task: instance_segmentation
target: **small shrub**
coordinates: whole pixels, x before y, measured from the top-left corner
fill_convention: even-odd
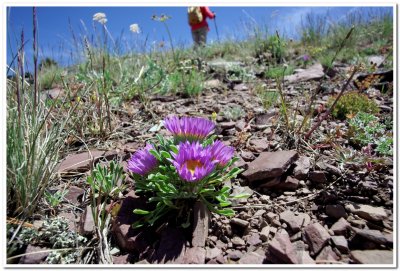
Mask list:
[[[222,113],[222,114],[226,119],[235,121],[239,119],[245,115],[245,113],[241,106],[235,106],[234,107],[230,107],[225,109]]]
[[[369,99],[367,95],[360,93],[356,91],[350,91],[352,92],[345,93],[338,101],[335,107],[332,112],[332,115],[336,118],[342,120],[346,119],[347,116],[351,114],[352,115],[356,114],[359,112],[363,112],[368,113],[375,114],[379,112],[379,108],[375,102]],[[331,97],[328,101],[329,108],[335,99],[335,97]]]
[[[32,228],[23,228],[17,235],[8,248],[7,255],[11,256],[16,249],[31,244],[49,247],[53,249],[66,249],[64,250],[53,250],[46,258],[46,263],[55,264],[77,263],[76,262],[81,253],[80,248],[87,242],[86,238],[74,232],[69,230],[68,222],[65,218],[55,217],[44,221],[42,226],[38,229]],[[16,230],[9,224],[7,232],[8,238],[10,238],[12,233]]]
[[[351,142],[360,146],[366,146],[369,144],[376,145],[375,151],[383,155],[393,155],[393,139],[386,131],[388,127],[385,126],[385,124],[380,123],[378,118],[370,114],[362,112],[359,112],[356,116],[349,121],[349,130],[348,135]]]

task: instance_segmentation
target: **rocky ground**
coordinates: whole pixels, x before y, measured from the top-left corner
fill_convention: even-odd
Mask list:
[[[335,130],[346,131],[346,123],[331,119],[324,120],[313,136],[311,143],[302,147],[288,142],[288,137],[278,125],[279,107],[264,109],[260,99],[255,96],[254,84],[240,80],[228,80],[218,72],[214,72],[214,78],[205,83],[206,90],[197,98],[186,98],[162,96],[153,96],[150,103],[153,114],[161,120],[168,114],[210,116],[214,112],[218,113],[216,134],[227,144],[234,146],[239,160],[236,165],[244,169],[240,176],[227,185],[232,187],[233,194],[248,193],[250,198],[234,200],[233,205],[236,215],[231,218],[209,213],[200,206],[196,206],[193,228],[186,230],[166,225],[158,229],[132,230],[131,225],[135,219],[132,210],[143,205],[143,200],[135,194],[131,180],[126,180],[128,188],[120,202],[122,207],[112,221],[112,251],[114,264],[134,263],[139,264],[155,263],[240,264],[393,264],[393,204],[394,176],[390,158],[382,167],[370,172],[361,167],[338,163],[334,142],[345,149],[350,148],[338,132],[331,142],[325,139]],[[113,136],[101,145],[87,152],[83,146],[79,146],[61,161],[58,170],[61,181],[55,189],[69,189],[63,204],[56,215],[68,218],[70,230],[92,237],[94,225],[87,199],[85,177],[93,163],[105,163],[113,159],[120,161],[126,170],[126,161],[134,151],[143,146],[145,140],[154,137],[158,119],[149,120],[149,114],[144,113],[139,102],[134,100],[118,112],[118,127]],[[324,74],[321,65],[317,63],[307,69],[300,70],[294,75],[286,77],[284,92],[292,106],[307,107],[305,97],[319,85],[319,80]],[[339,91],[345,80],[335,75],[327,80],[317,99],[315,108],[323,108],[329,96]],[[383,114],[392,114],[393,102],[373,87],[365,92],[379,104]],[[19,263],[40,263],[46,258],[47,253],[23,257]],[[220,62],[214,65],[215,70],[221,66],[229,72],[229,63]],[[275,89],[276,83],[271,80],[264,80],[267,88]],[[345,71],[347,66],[336,66],[338,73]],[[28,245],[28,251],[35,251],[36,247]],[[297,114],[295,118],[302,121],[303,115]],[[38,215],[37,226],[44,217]]]

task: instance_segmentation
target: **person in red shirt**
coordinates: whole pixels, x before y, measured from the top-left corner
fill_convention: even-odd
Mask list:
[[[215,18],[215,13],[211,12],[209,8],[207,7],[200,7],[203,19],[200,23],[192,25],[190,25],[191,27],[192,36],[194,43],[194,47],[195,49],[200,46],[205,46],[207,39],[207,34],[209,30],[209,27],[206,19],[208,18],[213,19]]]

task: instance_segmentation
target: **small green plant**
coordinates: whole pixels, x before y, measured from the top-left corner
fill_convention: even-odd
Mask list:
[[[260,98],[264,108],[267,110],[276,105],[280,96],[279,91],[276,89],[266,89],[265,85],[258,85],[255,87],[255,91],[256,95]]]
[[[25,246],[31,244],[48,247],[55,250],[50,252],[45,261],[51,264],[60,264],[75,263],[81,254],[83,248],[81,247],[87,242],[86,238],[70,230],[67,220],[62,217],[57,217],[53,218],[49,218],[43,221],[43,225],[39,229],[24,227],[18,234],[9,247],[8,256],[12,255],[11,247],[14,252],[16,248]],[[9,225],[7,233],[12,234],[15,230],[13,226]],[[18,258],[19,255],[10,257],[10,259],[14,258]]]
[[[123,178],[123,167],[113,161],[110,161],[109,167],[102,165],[99,162],[87,178],[87,182],[91,188],[95,198],[103,198],[108,197],[112,198],[118,195],[125,188],[122,186],[118,186],[118,181]]]
[[[46,202],[51,206],[49,207],[55,208],[60,205],[60,204],[63,200],[65,196],[68,192],[68,190],[59,190],[54,193],[48,192],[50,191],[45,191],[44,195],[45,197]]]
[[[279,66],[275,67],[271,67],[266,70],[268,71],[265,71],[265,78],[275,79],[284,75],[284,76],[288,75],[293,74],[294,70],[294,68],[293,66],[281,67],[283,66]]]
[[[57,66],[53,65],[48,65],[50,66],[43,66],[38,75],[39,85],[42,89],[50,89],[56,84],[57,84],[61,85],[62,81],[62,69]]]
[[[356,114],[359,112],[363,112],[368,113],[375,114],[379,112],[379,108],[374,101],[369,99],[367,95],[360,93],[356,91],[351,91],[344,94],[338,101],[335,107],[332,112],[332,115],[336,118],[342,120],[346,119],[347,116]],[[328,101],[329,107],[335,101],[335,97],[331,97]]]
[[[102,234],[103,229],[108,226],[109,219],[109,215],[106,209],[106,205],[109,199],[117,197],[121,191],[125,189],[124,185],[118,187],[118,183],[123,176],[123,167],[113,161],[110,161],[109,167],[99,164],[92,170],[91,174],[87,178],[87,182],[90,186],[90,195],[91,205],[93,217],[96,227],[100,230],[100,234]]]
[[[375,150],[379,153],[383,155],[393,155],[393,138],[387,135],[386,128],[387,128],[384,124],[380,123],[378,118],[373,115],[363,112],[359,112],[355,117],[349,120],[349,128],[348,135],[351,141],[355,144],[362,146],[367,146],[368,144],[372,144],[376,145]]]
[[[227,216],[233,216],[234,210],[225,208],[230,204],[230,188],[223,185],[225,181],[235,177],[242,171],[238,168],[230,168],[237,159],[233,158],[234,149],[225,145],[220,141],[214,141],[217,136],[209,136],[215,126],[213,122],[206,119],[194,117],[185,117],[179,118],[174,116],[164,119],[164,125],[173,135],[173,139],[167,139],[157,134],[158,143],[148,143],[145,148],[135,153],[128,162],[128,169],[132,172],[137,192],[147,197],[150,204],[154,204],[151,210],[134,209],[134,213],[144,215],[143,218],[134,223],[134,227],[140,227],[147,223],[151,225],[168,214],[178,220],[184,228],[190,225],[190,215],[194,202],[201,201],[210,211]],[[234,197],[244,197],[240,195]]]
[[[222,112],[222,114],[226,119],[235,121],[239,119],[245,115],[245,111],[239,106],[235,106],[227,108]]]

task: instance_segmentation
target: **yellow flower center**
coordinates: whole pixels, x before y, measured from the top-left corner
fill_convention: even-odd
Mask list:
[[[189,160],[185,162],[185,164],[188,170],[193,174],[195,170],[197,167],[201,167],[202,165],[202,163],[198,160]]]

